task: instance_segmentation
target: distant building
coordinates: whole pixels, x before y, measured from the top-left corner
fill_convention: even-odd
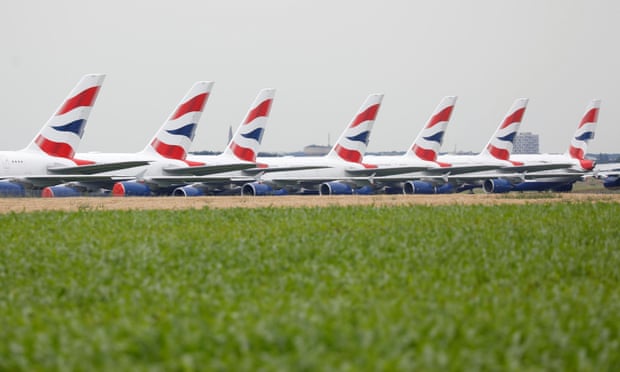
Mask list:
[[[304,151],[303,152],[305,156],[319,156],[326,155],[331,150],[331,146],[319,145],[309,145],[304,147]]]
[[[539,154],[539,135],[528,132],[523,132],[516,135],[514,141],[513,154]]]

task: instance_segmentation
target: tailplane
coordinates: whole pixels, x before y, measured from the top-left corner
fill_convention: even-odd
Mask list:
[[[585,155],[587,150],[587,146],[589,141],[594,138],[595,131],[600,107],[601,100],[595,99],[590,102],[574,135],[571,141],[568,152],[569,156],[575,159],[579,160],[581,167],[585,170],[592,170],[595,165],[594,161],[585,159]]]
[[[371,131],[377,115],[383,98],[383,94],[370,94],[367,98],[343,133],[341,135],[334,146],[327,155],[327,157],[336,158],[350,162],[361,163],[367,148]]]
[[[275,94],[275,89],[268,88],[260,91],[246,115],[243,121],[235,133],[224,152],[225,155],[232,156],[242,161],[255,162],[266,126]]]
[[[194,84],[190,90],[176,107],[169,117],[146,147],[143,152],[154,152],[165,158],[180,160],[185,159],[192,143],[199,120],[212,89],[214,83],[209,81],[202,81]]]
[[[481,155],[490,156],[499,160],[509,161],[510,155],[512,151],[515,137],[518,131],[528,102],[528,98],[520,98],[515,101],[492,137],[481,153]]]
[[[425,126],[420,132],[412,145],[405,154],[407,156],[416,157],[423,160],[436,162],[442,144],[444,135],[448,125],[457,97],[455,96],[445,96],[435,109]]]
[[[71,91],[68,96],[27,147],[25,150],[32,151],[43,152],[51,156],[67,158],[73,158],[82,137],[88,118],[104,79],[105,74],[90,74],[82,77],[78,83]]]

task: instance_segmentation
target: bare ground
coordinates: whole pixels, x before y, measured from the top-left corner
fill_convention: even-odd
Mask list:
[[[172,210],[211,208],[230,208],[234,207],[249,208],[282,207],[316,207],[362,205],[386,206],[441,205],[474,205],[523,204],[569,202],[607,202],[620,203],[620,194],[614,193],[522,193],[511,193],[509,194],[460,194],[436,195],[395,195],[299,196],[276,196],[258,197],[236,196],[211,196],[186,198],[180,197],[108,197],[50,198],[0,198],[0,213],[41,211],[46,210],[74,211],[83,210],[138,210],[149,209]]]

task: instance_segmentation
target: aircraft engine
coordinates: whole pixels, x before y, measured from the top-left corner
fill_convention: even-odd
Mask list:
[[[202,188],[197,187],[189,185],[181,187],[176,187],[178,188],[174,189],[172,195],[175,196],[191,197],[198,196],[203,196],[204,192]]]
[[[241,191],[241,196],[259,196],[272,195],[273,191],[272,187],[267,184],[263,183],[255,182],[247,183],[242,186]]]
[[[151,192],[150,188],[145,184],[137,182],[125,181],[122,182],[118,182],[114,184],[112,191],[112,196],[150,196]]]
[[[0,182],[0,196],[5,197],[18,197],[25,196],[25,190],[23,186],[19,184],[8,182],[4,181],[6,182]]]
[[[319,188],[319,195],[349,195],[353,194],[353,189],[348,185],[344,183],[336,182],[327,182],[321,184]]]
[[[77,190],[71,187],[59,185],[60,186],[54,186],[46,187],[42,190],[41,197],[73,197],[80,196],[80,192]]]
[[[603,184],[605,188],[611,189],[615,189],[620,188],[620,177],[618,176],[609,176],[607,177],[606,177]]]
[[[512,190],[513,186],[508,180],[502,179],[486,179],[483,184],[483,190],[487,193],[506,193]]]
[[[407,181],[404,185],[404,194],[436,194],[436,189],[434,185],[428,182],[422,181]]]

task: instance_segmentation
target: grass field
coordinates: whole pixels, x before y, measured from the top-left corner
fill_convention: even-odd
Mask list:
[[[209,209],[166,211],[100,211],[9,213],[0,216],[0,370],[284,370],[539,370],[620,371],[620,232],[617,221],[619,203],[584,203],[448,206]]]

